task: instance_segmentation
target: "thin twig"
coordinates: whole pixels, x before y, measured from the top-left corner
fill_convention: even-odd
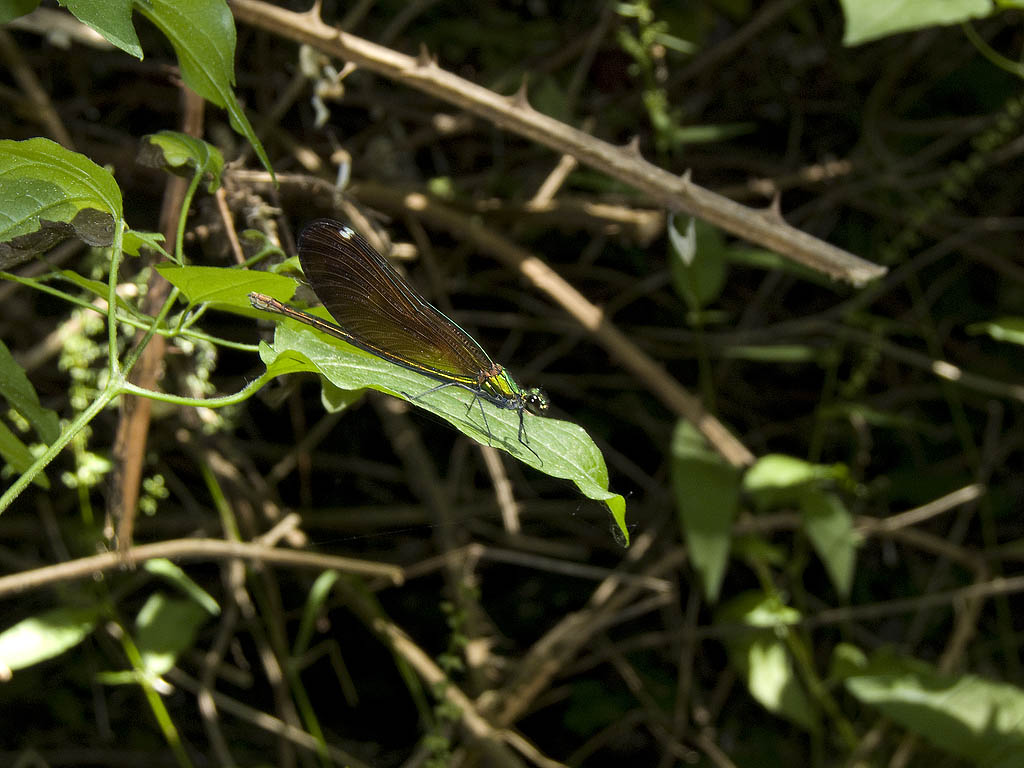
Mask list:
[[[265,712],[256,709],[234,698],[213,690],[211,697],[220,709],[254,725],[311,751],[318,752],[322,745],[309,733]],[[334,763],[355,768],[369,768],[368,764],[333,745],[326,744],[327,757]],[[166,674],[168,679],[185,689],[199,694],[202,684],[177,667]]]
[[[64,125],[47,92],[42,86],[35,74],[22,56],[16,41],[7,30],[0,28],[0,59],[6,63],[8,69],[37,112],[37,118],[51,136],[64,147],[74,150],[75,146],[70,134]]]
[[[223,223],[225,234],[227,238],[233,254],[236,264],[242,264],[245,260],[244,252],[240,243],[229,206],[226,199],[226,193],[224,187],[220,185],[214,194],[214,198],[216,203],[219,214]]]
[[[107,501],[108,523],[117,525],[118,548],[123,552],[131,546],[145,458],[152,404],[150,399],[125,394],[120,400],[121,409],[113,450],[115,461]],[[185,179],[171,175],[165,185],[160,224],[168,250],[175,248],[179,220],[187,186]],[[146,389],[155,389],[162,374],[166,343],[162,336],[155,335],[148,342],[131,377],[132,382]],[[205,101],[189,88],[183,86],[181,94],[183,108],[182,131],[194,137],[201,137]],[[171,285],[154,271],[142,303],[144,313],[156,315],[167,300],[171,290]],[[136,337],[136,343],[145,343],[145,335],[141,330]]]
[[[281,549],[257,544],[210,539],[178,539],[132,547],[121,556],[114,551],[0,577],[0,598],[9,597],[28,590],[79,579],[89,578],[103,572],[121,569],[126,565],[133,566],[151,559],[162,558],[185,561],[237,558],[277,565],[325,570],[332,569],[355,574],[384,577],[397,586],[404,582],[403,570],[397,566],[324,554]]]
[[[508,730],[494,726],[487,718],[478,705],[447,677],[445,673],[426,652],[400,627],[382,617],[378,607],[367,600],[366,595],[342,587],[338,587],[348,595],[348,607],[399,656],[414,669],[421,679],[436,690],[443,692],[444,699],[457,707],[462,725],[475,737],[486,741],[497,748],[497,752],[491,754],[491,759],[501,765],[517,765],[515,757],[507,751],[506,744],[515,748],[538,765],[554,767],[563,765],[544,756],[524,738]]]
[[[494,489],[496,501],[501,512],[502,520],[506,531],[511,534],[517,534],[521,532],[521,526],[518,503],[515,498],[510,480],[502,462],[498,450],[490,446],[480,445],[479,450],[492,483]]]
[[[865,532],[889,532],[917,524],[961,505],[975,500],[984,494],[987,489],[978,482],[959,489],[911,510],[879,519],[869,518],[875,522],[867,523],[868,518],[862,518],[859,524]]]

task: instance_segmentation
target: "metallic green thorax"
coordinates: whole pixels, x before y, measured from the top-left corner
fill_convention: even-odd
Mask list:
[[[521,391],[519,387],[504,368],[498,364],[494,364],[489,371],[480,371],[477,385],[483,392],[495,397],[503,397],[509,399],[515,399],[521,396]]]

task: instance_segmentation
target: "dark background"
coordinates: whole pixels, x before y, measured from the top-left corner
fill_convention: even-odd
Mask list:
[[[753,207],[769,206],[774,189],[791,224],[894,271],[869,302],[845,285],[749,264],[750,245],[721,235],[733,258],[722,290],[698,317],[673,288],[668,240],[545,219],[522,208],[559,161],[555,153],[475,119],[453,135],[441,135],[434,120],[459,110],[365,70],[349,75],[324,127],[316,128],[307,84],[275,125],[262,124],[297,75],[297,47],[286,39],[238,27],[237,89],[277,171],[333,178],[332,152],[350,153],[353,177],[417,190],[446,185],[457,208],[496,200],[483,222],[539,256],[598,306],[613,306],[612,322],[704,400],[754,454],[781,453],[851,468],[842,496],[854,514],[885,518],[977,481],[987,486],[985,500],[921,523],[924,531],[1010,575],[1015,556],[997,549],[1020,538],[1021,452],[1021,347],[967,332],[968,325],[1021,312],[1024,282],[1019,240],[1021,185],[1018,79],[987,61],[957,27],[928,29],[845,49],[840,11],[833,2],[798,3],[722,59],[708,54],[745,31],[759,9],[737,3],[654,4],[654,18],[696,51],[651,50],[639,64],[616,35],[640,33],[636,20],[614,14],[604,27],[595,3],[502,2],[428,3],[399,24],[408,4],[379,1],[349,32],[414,55],[425,44],[442,67],[501,93],[512,93],[526,76],[532,105],[617,144],[638,136],[645,158]],[[502,455],[522,515],[523,537],[504,533],[491,477],[475,444],[414,409],[395,416],[375,392],[354,404],[316,444],[299,443],[324,416],[315,378],[294,377],[261,397],[207,419],[188,409],[158,408],[148,437],[146,474],[161,474],[170,494],[137,523],[136,542],[223,533],[203,465],[209,465],[248,537],[272,527],[265,504],[300,513],[307,547],[413,567],[472,542],[612,569],[624,563],[604,506]],[[692,569],[684,562],[666,575],[674,596],[596,632],[513,726],[552,760],[585,765],[845,765],[852,752],[827,727],[814,736],[759,706],[733,668]],[[605,451],[613,491],[624,494],[634,539],[647,531],[654,539],[634,572],[684,546],[672,498],[669,446],[675,419],[636,376],[622,369],[560,309],[505,268],[424,220],[430,256],[404,265],[412,280],[525,383],[546,388],[559,416],[581,424]],[[168,43],[137,14],[146,60],[76,46],[62,49],[26,32],[11,33],[83,154],[114,169],[132,227],[156,230],[167,176],[134,162],[142,135],[180,127],[180,81]],[[0,749],[7,765],[32,747],[51,765],[175,765],[137,685],[103,686],[97,673],[128,668],[119,645],[102,626],[85,643],[0,685]],[[491,655],[477,675],[455,670],[452,679],[472,697],[507,680],[539,637],[594,596],[595,580],[485,558],[473,569],[456,555],[452,569],[429,569],[400,588],[372,589],[381,611],[433,657],[460,650],[441,603],[452,600],[470,638],[486,640]],[[459,755],[468,740],[445,726],[428,691],[419,710],[391,652],[353,606],[366,587],[347,581],[324,605],[314,640],[342,656],[359,701],[348,704],[328,655],[310,660],[300,678],[328,739],[374,766],[404,765],[426,733],[444,733]],[[13,572],[97,551],[110,478],[83,490],[60,483],[76,462],[68,450],[48,471],[52,491],[30,490],[0,518],[0,568]],[[261,647],[291,646],[315,572],[256,567],[246,577],[256,608],[233,628],[224,663],[240,671],[217,688],[257,709],[281,712],[258,656]],[[879,535],[865,538],[849,603],[859,606],[967,585],[973,574],[927,550]],[[949,606],[806,630],[821,676],[840,640],[871,650],[885,644],[934,663],[951,647],[957,614]],[[804,537],[784,520],[757,526],[757,536],[783,554],[769,577],[806,615],[843,604]],[[953,668],[1019,684],[1017,599],[989,602],[979,611]],[[286,183],[278,190],[229,182],[229,202],[238,230],[273,223],[286,247],[304,223],[333,211],[321,195]],[[45,295],[7,287],[0,313],[1,337],[16,354],[27,355],[70,317],[66,304]],[[234,392],[263,370],[253,354],[221,349],[213,360],[171,347],[161,387],[179,392],[204,364],[217,393]],[[222,728],[238,764],[316,764],[308,751],[292,752],[245,719],[222,715]],[[185,252],[193,264],[231,265],[223,224],[210,196],[199,195],[190,213]],[[583,165],[569,176],[559,195],[655,211],[656,204]],[[215,764],[193,693],[180,686],[164,699],[196,765]],[[676,143],[654,129],[642,95],[645,86],[663,92],[671,127],[746,126],[739,135],[702,143]],[[69,375],[53,352],[29,373],[45,404],[70,418]],[[987,390],[944,381],[891,351],[892,347],[951,362],[997,385]],[[3,602],[0,627],[74,597],[59,588]],[[0,113],[0,135],[21,140],[41,132],[19,112],[13,81],[0,73],[8,107]],[[212,312],[201,324],[210,334],[253,343],[267,326]],[[1019,14],[976,23],[977,32],[998,51],[1019,48]],[[207,107],[204,136],[233,160],[242,146],[221,110]],[[128,623],[150,592],[128,571],[108,577]],[[187,573],[227,606],[227,564],[189,564]],[[419,242],[407,217],[360,207],[395,243]],[[759,586],[757,573],[738,557],[727,571],[721,601]],[[93,423],[87,450],[109,458],[118,412],[111,410]],[[212,619],[179,665],[194,676],[222,624]],[[62,267],[104,280],[102,255],[67,249]],[[866,764],[887,766],[904,733],[891,727],[867,753]],[[832,691],[862,738],[878,718],[837,689]],[[803,362],[751,359],[750,345],[793,345]],[[905,765],[956,765],[920,742]],[[406,430],[431,460],[417,467],[395,442]],[[417,489],[436,483],[448,514],[438,519]],[[146,286],[147,260],[130,260],[124,276]],[[336,24],[350,7],[327,2],[323,19]],[[319,171],[302,167],[297,148],[321,159]],[[295,469],[255,483],[285,458]],[[976,139],[994,132],[998,146],[978,149]],[[710,376],[701,382],[695,358],[704,355]],[[684,631],[707,630],[691,647]],[[807,171],[837,169],[822,181]],[[576,74],[589,45],[594,58]]]

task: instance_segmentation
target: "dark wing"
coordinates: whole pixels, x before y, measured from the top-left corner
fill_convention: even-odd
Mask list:
[[[428,302],[359,234],[338,222],[322,219],[308,225],[298,239],[298,254],[307,280],[318,297],[341,328],[349,334],[355,344],[374,354],[402,365],[476,386],[480,372],[491,370],[493,363],[478,343],[457,325]]]

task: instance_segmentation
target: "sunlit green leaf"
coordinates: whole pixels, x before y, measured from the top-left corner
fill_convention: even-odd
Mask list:
[[[845,679],[846,690],[863,704],[875,708],[880,714],[947,752],[988,768],[1017,768],[1024,750],[1024,690],[1011,684],[990,681],[971,674],[945,675],[921,660],[896,656],[888,652],[879,652],[872,656],[863,669]]]
[[[87,278],[72,270],[62,270],[59,274],[61,278],[74,285],[87,291],[100,298],[106,300],[109,294],[109,287],[107,283]],[[126,312],[131,313],[135,310],[120,296],[116,296],[117,305]]]
[[[804,528],[816,551],[823,563],[838,593],[845,598],[849,596],[854,574],[857,547],[861,539],[854,530],[852,516],[836,494],[809,487],[801,495],[800,504],[804,517]]]
[[[573,481],[584,495],[607,504],[619,529],[628,542],[628,533],[625,523],[625,499],[608,491],[608,474],[601,452],[581,427],[570,422],[523,413],[527,439],[536,456],[518,442],[519,416],[514,410],[500,409],[473,397],[472,393],[455,387],[447,387],[421,397],[427,391],[437,386],[437,381],[372,355],[290,319],[279,319],[272,348],[262,345],[261,354],[268,367],[274,365],[282,354],[289,355],[289,367],[303,357],[306,370],[324,375],[335,387],[348,390],[371,388],[403,399],[440,417],[464,434],[479,442],[490,443],[546,474]],[[481,407],[486,414],[486,425],[481,414]]]
[[[0,672],[25,668],[59,655],[77,645],[92,632],[101,615],[100,605],[79,607],[63,607],[54,609],[23,620],[0,633]]]
[[[842,464],[828,465],[815,464],[795,457],[782,454],[769,454],[759,458],[752,467],[748,469],[743,478],[743,490],[763,509],[798,503],[805,487],[810,484],[826,481],[846,480],[848,473],[847,468]]]
[[[1005,317],[989,322],[972,324],[967,327],[968,332],[975,335],[986,334],[995,340],[1008,342],[1024,346],[1024,317]]]
[[[81,21],[95,30],[112,44],[129,54],[141,60],[144,55],[132,22],[132,10],[139,0],[65,0],[61,3]]]
[[[209,192],[214,192],[220,184],[224,163],[223,156],[217,148],[204,141],[180,132],[164,130],[158,133],[145,136],[139,152],[139,162],[150,167],[161,167],[170,172],[187,177],[197,173],[210,178],[207,187]]]
[[[857,45],[867,41],[902,32],[938,25],[956,24],[974,18],[980,18],[990,15],[993,11],[991,0],[903,0],[840,0],[846,21],[846,29],[843,41],[844,45]]]
[[[213,597],[186,574],[184,570],[169,560],[162,558],[156,558],[145,561],[142,567],[145,571],[162,578],[179,589],[212,615],[220,614],[220,607]]]
[[[182,652],[192,647],[199,628],[209,617],[209,612],[193,600],[172,598],[162,593],[153,593],[136,616],[136,644],[141,654],[145,671],[158,677],[171,669]]]
[[[439,382],[369,354],[297,322],[251,308],[247,294],[254,290],[287,302],[298,284],[290,278],[272,273],[207,267],[183,267],[160,265],[158,271],[181,290],[192,303],[210,302],[215,307],[278,322],[273,345],[261,345],[262,361],[277,374],[302,370],[320,374],[341,390],[375,389],[408,401],[443,418],[460,431],[479,442],[488,442],[551,476],[572,480],[586,497],[606,502],[620,531],[628,543],[623,496],[608,491],[608,473],[601,452],[581,427],[570,422],[523,413],[525,430],[530,445],[539,458],[519,443],[519,416],[517,411],[497,408],[458,388],[450,386],[420,398]],[[322,307],[309,311],[330,320]],[[486,412],[486,424],[480,411]]]
[[[124,252],[134,256],[138,256],[142,248],[147,248],[166,258],[171,258],[163,247],[164,237],[161,233],[149,232],[143,232],[128,229],[124,234],[122,242],[122,247]]]
[[[264,293],[288,301],[293,294],[297,285],[294,279],[271,272],[195,266],[182,267],[165,263],[157,266],[157,271],[182,292],[191,304],[209,303],[215,308],[224,309],[251,317],[270,319],[267,313],[254,309],[247,296],[253,291]]]
[[[732,525],[738,510],[740,487],[740,472],[708,447],[706,441],[689,422],[679,421],[676,427],[671,445],[672,463],[672,480],[681,527],[684,533],[689,557],[695,569],[701,576],[706,598],[712,602],[717,599],[728,560]]]
[[[775,628],[793,623],[801,617],[797,611],[760,592],[746,592],[723,604],[716,614],[716,622],[736,622],[769,629],[726,635],[726,644],[730,662],[743,678],[752,696],[768,710],[793,722],[810,731],[819,727],[816,712],[797,675],[785,642]]]

